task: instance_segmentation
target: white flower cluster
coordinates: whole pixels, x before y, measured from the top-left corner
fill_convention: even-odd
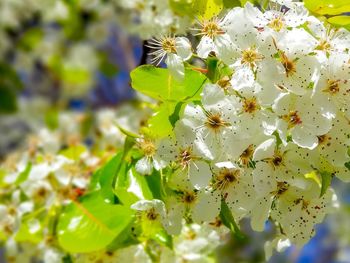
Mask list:
[[[199,262],[208,263],[213,262],[212,255],[216,247],[220,244],[221,240],[220,234],[215,229],[208,225],[190,224],[184,225],[182,232],[173,239],[173,249],[166,247],[161,247],[156,244],[154,244],[158,251],[160,262],[169,263],[192,262]],[[150,256],[146,253],[146,249],[144,245],[140,244],[138,245],[134,245],[111,252],[105,251],[100,251],[91,253],[74,255],[74,262],[79,263],[88,263],[103,262],[110,263],[127,261],[136,262],[149,263],[153,262]]]
[[[89,148],[85,143],[81,131],[88,116],[84,113],[63,111],[57,115],[58,127],[53,130],[43,126],[40,112],[44,112],[49,110],[47,105],[43,105],[38,101],[33,101],[31,105],[21,105],[21,109],[13,118],[24,121],[25,120],[31,124],[32,134],[28,136],[26,146],[8,155],[4,161],[0,163],[0,238],[4,243],[6,258],[9,262],[30,262],[33,257],[44,262],[61,262],[66,252],[57,246],[56,238],[52,234],[46,219],[58,207],[67,205],[74,200],[85,194],[91,182],[91,175],[116,152],[116,148],[121,148],[125,136],[118,130],[117,125],[121,125],[131,131],[138,130],[142,119],[148,113],[144,109],[144,115],[138,114],[137,108],[128,104],[123,105],[116,111],[111,109],[99,110],[95,112],[96,129],[93,135],[93,146]],[[23,229],[28,229],[32,237],[23,237]],[[126,117],[134,115],[132,121]],[[40,236],[39,240],[34,238]]]
[[[337,177],[346,182],[350,181],[350,171],[345,165],[350,159],[348,154],[350,131],[350,116],[348,106],[350,102],[350,33],[346,30],[330,28],[308,14],[302,3],[284,2],[280,9],[263,12],[247,3],[244,8],[234,8],[223,17],[201,22],[197,31],[200,39],[196,49],[196,56],[204,60],[213,55],[233,73],[224,75],[212,83],[205,84],[201,94],[201,100],[185,106],[175,126],[173,136],[154,143],[152,149],[148,140],[144,152],[146,157],[140,160],[136,167],[139,172],[146,174],[154,168],[158,169],[166,167],[174,171],[167,177],[169,186],[174,192],[163,202],[155,200],[152,207],[160,215],[162,223],[170,234],[180,233],[182,217],[200,223],[207,222],[218,223],[222,202],[226,202],[236,222],[245,217],[250,218],[252,229],[263,232],[266,220],[272,219],[281,231],[273,245],[280,247],[290,243],[303,245],[313,236],[315,224],[320,223],[326,214],[337,205],[335,194],[330,187],[321,195],[321,187],[325,174]],[[157,60],[165,58],[169,69],[177,78],[184,78],[184,61],[190,59],[192,49],[189,39],[169,36],[152,41]],[[151,204],[136,203],[133,209],[144,210]]]
[[[114,1],[120,9],[117,17],[121,24],[127,28],[131,33],[136,34],[143,39],[145,39],[163,34],[174,33],[185,33],[184,29],[190,24],[190,18],[176,15],[171,8],[169,1],[159,0],[114,0]]]

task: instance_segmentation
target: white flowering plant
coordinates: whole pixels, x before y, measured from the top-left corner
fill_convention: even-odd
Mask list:
[[[15,164],[0,170],[4,205],[0,205],[0,237],[5,241],[11,259],[22,260],[14,255],[19,251],[24,251],[47,262],[118,262],[133,257],[136,262],[211,262],[215,248],[228,232],[241,241],[246,234],[240,229],[240,222],[248,220],[253,231],[265,231],[267,223],[275,227],[275,236],[265,244],[266,259],[271,256],[273,249],[281,251],[292,244],[299,246],[305,245],[315,233],[315,226],[340,205],[331,184],[334,177],[344,182],[350,182],[350,114],[348,106],[350,102],[350,33],[344,28],[337,28],[312,16],[302,3],[285,0],[270,1],[269,9],[262,5],[258,8],[248,1],[241,7],[226,8],[215,1],[195,1],[200,11],[185,36],[173,32],[161,33],[148,41],[149,55],[154,65],[142,65],[131,71],[131,87],[149,97],[153,103],[145,103],[152,114],[140,120],[142,108],[128,123],[118,120],[113,122],[113,113],[105,111],[99,115],[100,148],[91,151],[75,141],[65,151],[59,151],[54,141],[45,141],[39,150],[30,151]],[[138,5],[139,1],[124,1],[138,12],[155,10],[152,6]],[[170,6],[176,11],[188,5],[187,1],[170,1]],[[38,256],[30,243],[47,252]],[[111,147],[117,140],[119,144],[110,151]]]

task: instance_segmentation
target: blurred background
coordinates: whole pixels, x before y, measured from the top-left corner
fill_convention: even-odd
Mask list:
[[[50,140],[51,134],[60,134],[60,148],[71,144],[78,140],[91,148],[97,148],[101,151],[114,151],[117,140],[122,144],[121,134],[113,124],[117,122],[137,130],[148,115],[152,106],[145,106],[142,97],[131,89],[129,74],[131,70],[140,65],[148,63],[146,40],[161,33],[184,33],[189,23],[188,19],[177,15],[165,0],[136,1],[132,0],[0,0],[0,162],[8,162],[10,157],[23,149],[27,150],[35,144],[35,140]],[[328,216],[324,223],[317,226],[316,236],[302,249],[291,247],[284,252],[275,254],[269,262],[312,262],[321,263],[350,262],[350,195],[349,186],[334,181],[334,186],[342,204],[339,213]],[[243,242],[228,238],[226,243],[217,248],[219,262],[264,262],[264,242],[273,238],[273,228],[267,225],[264,233],[253,232],[249,227],[249,222],[243,222],[242,228],[249,238]],[[2,249],[0,262],[5,262]]]

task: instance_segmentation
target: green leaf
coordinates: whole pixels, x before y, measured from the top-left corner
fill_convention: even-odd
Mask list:
[[[348,12],[350,12],[350,2],[347,0],[304,0],[305,6],[308,9],[312,12],[317,14],[320,15],[336,15]]]
[[[194,17],[195,13],[194,15],[192,4],[193,1],[191,0],[170,0],[169,3],[171,8],[174,13],[180,16],[183,16]]]
[[[343,27],[349,30],[350,30],[350,16],[333,16],[335,17],[328,18],[328,22],[338,27]]]
[[[224,6],[223,0],[194,0],[193,3],[193,9],[196,14],[206,20],[208,20],[215,16],[216,16],[220,13]]]
[[[168,69],[158,68],[151,65],[144,65],[134,69],[131,73],[131,86],[136,90],[155,99],[162,101],[170,101],[175,102],[187,100],[195,100],[200,99],[200,93],[203,85],[207,78],[202,74],[196,71],[190,69],[186,69],[184,81],[180,82],[174,79],[170,74]]]
[[[139,195],[142,199],[146,199],[149,200],[154,198],[152,193],[147,182],[146,178],[147,176],[140,175],[135,169],[133,166],[128,172],[130,184],[128,188],[129,191],[135,191],[139,193]]]
[[[128,208],[121,205],[113,205],[105,203],[99,194],[96,192],[83,197],[81,203],[74,201],[66,207],[60,216],[57,228],[58,236],[58,240],[61,247],[68,252],[75,253],[86,253],[96,251],[103,249],[111,243],[129,224],[133,217],[132,211]]]
[[[218,80],[218,59],[215,57],[208,57],[207,62],[208,73],[207,74],[208,78],[214,83]]]
[[[32,166],[31,162],[28,162],[26,167],[19,175],[16,180],[14,184],[17,185],[18,185],[25,181],[28,177]]]
[[[25,50],[29,51],[33,49],[42,39],[44,35],[43,30],[40,28],[32,28],[28,30],[21,36],[21,38],[19,42],[19,47],[24,49]]]
[[[70,85],[77,85],[90,83],[92,79],[92,75],[88,69],[83,67],[71,67],[71,65],[67,64],[63,64],[62,71],[60,72],[61,74],[60,76],[62,81]]]
[[[109,244],[106,250],[109,251],[114,251],[118,249],[123,248],[140,243],[140,242],[137,238],[137,234],[135,229],[139,229],[138,228],[135,224],[135,220],[133,220],[120,234],[118,237],[113,240],[111,244]]]
[[[18,91],[22,89],[22,83],[19,77],[16,72],[12,67],[7,64],[0,61],[0,114],[3,113],[7,114],[15,112],[17,109],[17,105],[16,96]]]
[[[37,244],[38,243],[42,241],[43,237],[42,228],[40,222],[36,219],[32,218],[28,218],[30,219],[23,220],[20,225],[20,227],[18,231],[15,236],[15,240],[18,242],[28,242]]]
[[[153,235],[153,239],[158,242],[158,243],[171,249],[173,249],[173,241],[172,236],[167,233],[162,227],[160,230]]]
[[[238,0],[223,0],[223,3],[224,7],[229,9],[230,8],[241,6],[241,2]]]
[[[75,161],[81,160],[80,159],[81,154],[82,154],[87,151],[87,149],[85,145],[79,144],[80,145],[75,145],[68,148],[60,151],[59,153],[67,158],[71,159]]]
[[[130,131],[129,131],[118,125],[116,125],[121,132],[127,136],[131,137],[132,138],[139,138],[140,136]]]
[[[6,113],[6,114],[15,112],[17,109],[16,93],[14,91],[7,88],[2,88],[0,85],[0,114],[2,113]]]
[[[162,184],[162,180],[160,172],[154,169],[152,174],[148,176],[145,177],[148,187],[152,193],[153,198],[161,200],[163,200],[163,196],[162,189],[163,191]]]
[[[324,195],[331,184],[332,179],[333,177],[332,173],[326,172],[320,172],[321,180],[322,181],[320,197],[322,197]]]
[[[236,223],[230,210],[225,201],[226,200],[222,200],[221,202],[221,206],[220,217],[224,225],[230,229],[233,236],[239,239],[245,239],[245,237],[240,230]]]
[[[44,119],[45,117],[45,123],[47,127],[51,130],[54,130],[58,128],[59,124],[59,110],[56,108],[51,108],[46,111],[45,114]]]
[[[240,0],[242,8],[244,6],[245,6],[246,3],[249,2],[255,5],[258,5],[259,4],[259,0]]]
[[[155,113],[148,121],[150,136],[152,136],[156,138],[163,138],[173,133],[173,126],[171,122],[173,120],[174,122],[174,119],[170,119],[170,118],[174,112],[176,107],[174,103],[162,103],[158,110]]]
[[[350,170],[350,162],[346,162],[348,163],[345,163],[345,167],[349,170]]]
[[[85,138],[89,133],[90,132],[92,127],[93,127],[94,121],[93,114],[90,112],[86,112],[81,123],[80,130],[81,135]]]
[[[182,109],[184,104],[183,102],[180,102],[176,104],[174,111],[169,117],[169,120],[173,128],[174,127],[175,127],[176,122],[180,119],[180,113]]]
[[[115,178],[119,173],[121,169],[122,163],[122,159],[124,154],[125,153],[121,152],[116,155],[110,160],[102,167],[98,170],[97,175],[99,177],[100,193],[106,203],[114,203],[115,201],[115,195],[113,191]]]
[[[74,262],[70,255],[68,254],[66,254],[62,259],[62,263],[74,263]]]
[[[18,75],[14,69],[9,65],[0,61],[0,89],[8,88],[10,90],[21,90],[23,87],[22,83]]]
[[[106,76],[108,77],[112,77],[116,75],[118,72],[118,68],[115,64],[111,62],[106,53],[100,53],[99,55],[100,60],[100,64],[99,68],[102,73]]]
[[[123,177],[119,176],[117,179],[116,185],[114,191],[115,194],[123,205],[129,206],[141,199],[153,199],[152,193],[146,181],[146,177],[141,175],[137,173],[134,167],[130,167],[132,168],[127,168],[123,174]]]

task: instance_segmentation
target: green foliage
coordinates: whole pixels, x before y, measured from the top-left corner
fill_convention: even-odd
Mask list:
[[[75,145],[60,151],[60,154],[64,156],[69,159],[76,161],[80,160],[80,155],[87,151],[87,149],[85,145],[79,144],[80,145]]]
[[[115,195],[113,191],[114,186],[113,185],[114,181],[115,183],[115,178],[118,176],[120,171],[123,172],[124,170],[125,164],[122,163],[123,153],[124,152],[120,152],[116,155],[96,172],[94,176],[97,176],[98,178],[100,189],[100,193],[106,203],[114,203],[115,201]]]
[[[51,108],[45,112],[45,114],[44,118],[46,126],[50,129],[53,130],[57,129],[59,125],[59,110],[56,108]]]
[[[151,65],[144,65],[137,68],[131,72],[131,84],[134,89],[157,100],[163,101],[174,102],[199,99],[200,97],[200,92],[205,81],[206,81],[206,77],[202,74],[196,71],[186,69],[184,81],[181,82],[174,79],[170,74],[168,69],[158,68]]]
[[[173,240],[172,236],[168,234],[165,230],[165,229],[161,228],[163,229],[161,229],[153,235],[153,239],[161,245],[165,246],[171,249],[173,248]]]
[[[44,35],[44,34],[41,28],[32,28],[28,30],[21,36],[21,38],[19,42],[19,47],[27,51],[29,51],[33,49],[36,45],[41,42]]]
[[[328,22],[329,22],[334,25],[338,27],[343,27],[347,29],[348,30],[350,30],[350,16],[335,16],[330,18],[329,17]]]
[[[32,166],[31,162],[28,162],[27,166],[26,167],[18,176],[15,182],[15,185],[18,185],[25,181],[28,177]]]
[[[252,3],[253,4],[257,5],[261,2],[258,0],[240,0],[241,6],[243,6],[248,2]]]
[[[215,57],[209,57],[207,60],[207,67],[208,71],[207,75],[209,79],[213,82],[216,82],[219,78],[218,74],[219,74],[218,68],[219,60]]]
[[[222,221],[223,224],[230,229],[233,236],[238,239],[244,239],[245,237],[240,230],[235,221],[230,209],[229,208],[224,200],[221,201],[221,206],[220,217]]]
[[[227,8],[231,8],[239,6],[241,6],[241,2],[238,0],[223,0],[224,7]]]
[[[350,11],[350,2],[347,0],[304,0],[305,5],[310,11],[319,15],[339,15],[337,14],[345,13]]]
[[[112,251],[132,245],[140,243],[140,242],[137,237],[139,233],[135,230],[139,228],[135,225],[135,220],[133,220],[107,247],[107,251]]]
[[[182,16],[188,16],[192,18],[197,17],[199,17],[205,20],[208,20],[217,15],[220,13],[224,6],[224,2],[228,2],[230,1],[216,0],[170,0],[170,6],[175,14]]]
[[[350,162],[346,162],[348,163],[345,163],[345,167],[349,170],[350,170]]]
[[[145,179],[148,186],[152,194],[153,198],[163,200],[164,198],[163,190],[162,177],[159,171],[158,171],[154,169],[152,174],[150,176],[146,176]]]
[[[32,218],[28,218],[24,220],[23,220],[18,231],[15,236],[15,240],[18,242],[30,242],[36,244],[42,241],[43,235],[40,223],[37,219]]]
[[[17,109],[17,102],[16,97],[17,93],[21,88],[22,90],[22,84],[17,74],[14,69],[13,69],[7,64],[0,62],[0,114],[5,113],[12,113],[16,111]]]
[[[321,172],[320,174],[321,178],[321,182],[322,182],[321,186],[321,190],[320,197],[322,197],[324,195],[331,184],[332,179],[333,177],[332,173],[326,172]]]
[[[219,14],[223,8],[224,7],[223,0],[193,0],[193,9],[197,16],[201,17],[206,20],[208,20],[215,16]]]
[[[191,0],[169,0],[170,6],[174,13],[180,16],[187,16],[192,17],[194,16],[192,4],[193,1]]]
[[[107,204],[97,192],[95,192],[88,195],[84,196],[80,202],[74,201],[66,207],[61,215],[57,227],[59,245],[68,252],[84,253],[101,250],[110,244],[130,223],[133,217],[133,213],[127,206]]]
[[[348,16],[344,14],[350,12],[350,2],[347,0],[305,0],[305,7],[309,9],[313,14],[320,16],[325,16],[328,22],[338,27],[343,27],[350,30],[350,20]]]
[[[16,94],[14,91],[7,88],[4,88],[0,87],[0,113],[12,113],[16,111],[17,109]]]
[[[154,137],[161,138],[165,137],[168,135],[172,134],[172,131],[173,127],[169,116],[173,116],[174,111],[176,106],[175,107],[175,103],[163,103],[149,120],[148,119],[149,129],[150,135]]]
[[[102,73],[108,77],[112,77],[116,75],[118,72],[118,68],[115,64],[111,62],[106,53],[100,53],[99,56],[100,61],[100,65],[99,68]]]
[[[200,99],[200,95],[203,85],[207,80],[206,76],[201,73],[190,69],[186,69],[185,78],[182,82],[175,80],[170,74],[168,69],[159,68],[149,65],[145,65],[135,69],[131,73],[132,87],[136,90],[155,99],[160,100],[162,103],[156,111],[153,117],[148,121],[150,134],[155,137],[161,138],[171,134],[174,125],[178,117],[179,112],[184,103]]]

